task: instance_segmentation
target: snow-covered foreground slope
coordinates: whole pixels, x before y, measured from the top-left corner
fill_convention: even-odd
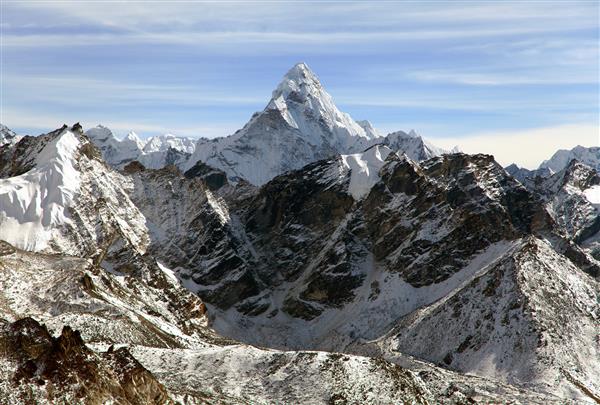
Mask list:
[[[393,361],[396,350],[401,356],[408,354],[447,366],[457,371],[486,376],[510,383],[518,382],[536,390],[582,401],[592,401],[588,391],[597,397],[600,390],[596,377],[600,372],[600,366],[596,360],[600,357],[600,349],[597,344],[590,344],[597,335],[599,324],[598,283],[581,271],[563,256],[558,254],[548,242],[532,238],[521,241],[516,249],[500,258],[441,299],[400,319],[392,330],[384,337],[372,342],[364,342],[367,346],[375,344],[384,356]],[[359,343],[356,351],[361,351]]]
[[[101,400],[129,404],[165,403],[169,398],[188,404],[209,404],[288,403],[325,404],[334,401],[357,403],[403,402],[428,404],[440,402],[485,401],[510,398],[517,403],[552,403],[555,399],[484,380],[464,377],[422,364],[427,371],[426,381],[417,374],[381,359],[312,351],[293,352],[263,349],[234,342],[219,336],[207,326],[204,307],[198,298],[178,286],[168,269],[161,265],[149,264],[142,276],[113,275],[82,258],[22,252],[2,242],[0,246],[0,306],[3,322],[0,331],[0,342],[13,348],[10,356],[0,352],[0,398],[11,403],[46,403]],[[50,335],[39,323],[47,325]],[[34,319],[16,321],[26,316]]]
[[[47,249],[52,238],[58,227],[64,224],[72,224],[65,207],[72,204],[80,186],[80,173],[73,165],[80,142],[77,136],[71,132],[67,132],[48,141],[35,159],[35,168],[21,175],[5,179],[0,179],[0,238],[28,250],[39,251]]]

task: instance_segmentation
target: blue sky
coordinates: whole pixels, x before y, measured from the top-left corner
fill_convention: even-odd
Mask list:
[[[532,168],[554,148],[599,144],[599,3],[595,1],[468,1],[294,2],[272,1],[220,2],[19,1],[2,0],[2,122],[21,133],[42,133],[66,123],[81,121],[86,127],[102,123],[122,135],[133,129],[143,137],[168,132],[179,135],[215,137],[233,133],[268,102],[270,93],[293,63],[304,61],[315,71],[340,108],[357,119],[368,119],[382,132],[413,129],[442,146],[460,145],[466,152],[495,150],[503,164],[515,148],[522,154],[512,159]]]

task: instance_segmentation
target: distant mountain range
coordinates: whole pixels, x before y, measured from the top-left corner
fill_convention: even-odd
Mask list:
[[[273,92],[271,99],[263,111],[254,114],[246,125],[231,136],[213,139],[202,138],[194,142],[187,138],[179,138],[168,135],[150,138],[147,142],[140,140],[134,132],[122,140],[117,140],[107,128],[100,126],[89,130],[85,133],[100,149],[106,161],[119,169],[135,159],[148,168],[159,168],[172,163],[184,171],[188,170],[200,161],[224,172],[233,182],[242,179],[258,186],[285,172],[301,168],[309,163],[338,154],[358,153],[376,144],[385,144],[394,150],[407,154],[412,160],[423,160],[448,152],[432,145],[413,131],[407,133],[400,131],[382,137],[368,121],[354,121],[348,114],[340,112],[313,72],[302,62],[292,68]]]
[[[76,123],[39,136],[19,136],[0,126],[0,341],[6,350],[0,352],[0,403],[38,403],[209,404],[290,403],[322,404],[439,403],[591,404],[600,402],[600,345],[600,179],[597,147],[560,151],[535,171],[501,166],[489,155],[440,150],[412,132],[395,132],[382,137],[367,121],[355,121],[339,111],[306,64],[297,64],[286,75],[264,110],[255,114],[243,128],[227,138],[193,140],[167,135],[140,140],[133,132],[120,141],[104,126],[86,130]]]

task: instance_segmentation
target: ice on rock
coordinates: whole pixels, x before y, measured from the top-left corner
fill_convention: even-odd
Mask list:
[[[383,166],[386,159],[393,151],[385,146],[377,145],[362,153],[341,156],[344,166],[350,170],[350,175],[349,192],[355,200],[359,200],[365,196],[369,191],[379,180],[379,171]]]

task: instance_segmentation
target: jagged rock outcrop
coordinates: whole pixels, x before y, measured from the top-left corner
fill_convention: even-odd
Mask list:
[[[124,404],[167,404],[174,403],[164,387],[124,348],[108,351],[104,353],[95,353],[86,346],[79,333],[68,326],[64,326],[59,336],[55,338],[49,332],[47,328],[31,318],[25,318],[12,322],[1,321],[0,338],[2,371],[0,387],[0,397],[3,403],[55,403],[64,402],[94,404],[113,402]]]

